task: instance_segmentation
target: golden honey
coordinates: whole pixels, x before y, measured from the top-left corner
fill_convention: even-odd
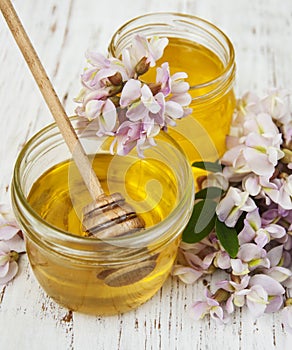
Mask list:
[[[46,286],[47,293],[60,303],[73,309],[89,313],[111,314],[117,312],[122,312],[130,308],[134,308],[148,299],[160,286],[168,275],[176,255],[178,239],[175,239],[168,247],[154,253],[149,252],[149,258],[154,255],[155,267],[151,273],[141,280],[124,286],[112,287],[105,284],[103,279],[99,278],[108,267],[93,267],[89,269],[73,263],[68,267],[63,258],[49,254],[32,243],[28,243],[31,265],[37,278],[41,284]],[[37,180],[30,191],[28,202],[37,213],[49,223],[63,230],[80,236],[84,235],[79,210],[91,201],[90,197],[73,163],[65,162],[53,167]],[[127,165],[128,170],[125,175],[122,171],[128,157],[114,157],[116,173],[113,176],[124,181],[129,203],[134,200],[135,209],[144,219],[147,227],[152,226],[162,221],[172,210],[176,204],[177,196],[177,186],[175,178],[171,170],[166,165],[154,159],[138,160],[131,164],[130,159]],[[104,189],[107,190],[108,177],[107,176],[109,167],[114,158],[110,155],[99,155],[93,162],[94,169]],[[78,207],[73,206],[68,183],[72,186],[71,192],[78,191]],[[125,264],[121,263],[113,268],[117,270]],[[150,196],[149,192],[159,196]]]
[[[224,72],[224,65],[217,55],[209,49],[201,45],[188,40],[180,39],[170,38],[162,59],[158,61],[158,65],[164,61],[169,62],[171,74],[182,71],[186,72],[188,76],[187,80],[191,86],[190,91],[193,101],[190,106],[193,110],[192,114],[177,122],[177,126],[169,130],[171,136],[175,138],[183,148],[191,163],[195,161],[203,160],[208,161],[216,161],[225,152],[225,138],[228,133],[235,104],[235,98],[233,90],[229,86],[229,90],[224,89],[220,89],[217,96],[209,98],[205,102],[200,100],[202,96],[212,95],[212,91],[218,87],[218,83],[208,85],[208,82],[215,80]]]
[[[68,159],[68,151],[54,123],[34,136],[22,150],[16,163],[12,186],[12,194],[13,208],[26,237],[27,252],[32,269],[38,281],[49,296],[62,305],[72,310],[90,314],[105,315],[120,313],[136,308],[154,295],[168,276],[175,260],[181,233],[187,222],[191,213],[193,200],[193,181],[191,171],[183,154],[176,143],[170,137],[161,135],[157,142],[157,146],[145,151],[146,159],[139,159],[135,152],[125,157],[113,156],[104,148],[93,157],[93,167],[105,191],[109,193],[121,192],[128,203],[134,207],[137,214],[142,216],[146,224],[145,230],[121,237],[104,240],[87,237],[82,228],[82,208],[92,201],[73,162]],[[80,138],[90,154],[98,139],[94,140],[81,133]],[[71,120],[74,126],[78,125],[78,118]]]
[[[197,17],[178,13],[163,13],[159,12],[140,16],[128,22],[116,31],[112,38],[109,48],[110,54],[117,57],[121,55],[123,49],[130,45],[133,37],[138,34],[144,35],[148,38],[154,36],[169,38],[169,44],[165,49],[162,58],[155,64],[159,67],[164,61],[169,63],[171,74],[178,72],[186,72],[188,76],[187,80],[190,85],[190,93],[192,97],[192,102],[190,106],[193,110],[192,114],[178,121],[176,127],[168,129],[170,134],[180,145],[191,163],[201,160],[210,161],[216,161],[225,151],[225,137],[229,130],[235,103],[235,98],[233,90],[233,85],[235,74],[234,49],[228,37],[218,28],[211,23]],[[145,75],[141,76],[146,82],[155,81],[155,67]]]

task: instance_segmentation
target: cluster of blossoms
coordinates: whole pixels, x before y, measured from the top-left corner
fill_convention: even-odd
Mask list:
[[[131,45],[122,51],[121,59],[111,57],[107,57],[95,52],[88,52],[87,57],[90,67],[85,69],[81,77],[83,87],[75,101],[81,105],[76,108],[76,115],[97,121],[97,136],[116,136],[112,145],[112,152],[115,146],[118,155],[127,155],[136,145],[139,156],[143,157],[143,150],[155,144],[154,137],[159,133],[161,129],[166,130],[168,125],[174,126],[176,120],[190,114],[191,110],[188,106],[192,99],[188,92],[189,84],[183,79],[187,78],[186,73],[180,72],[170,75],[169,66],[167,62],[156,68],[156,81],[150,83],[140,79],[150,68],[156,66],[156,61],[162,57],[164,50],[168,43],[168,39],[155,37],[148,40],[144,36],[138,35],[133,38]]]
[[[211,293],[211,286],[206,287],[205,300],[195,302],[191,308],[193,317],[198,320],[208,314],[219,322],[227,323],[234,309],[245,305],[255,317],[282,309],[283,321],[288,330],[292,331],[292,243],[292,117],[289,104],[289,96],[288,92],[273,90],[263,100],[251,93],[246,94],[238,102],[230,132],[227,138],[227,150],[219,163],[214,164],[222,166],[221,171],[212,173],[200,179],[201,188],[207,189],[220,190],[214,210],[216,219],[225,224],[225,239],[220,240],[221,232],[213,229],[201,240],[194,240],[190,243],[182,242],[178,262],[172,273],[186,283],[192,283],[202,276],[212,273],[217,270],[225,271],[227,278],[217,283],[215,290]],[[232,254],[228,251],[228,232],[235,232]]]
[[[18,226],[14,217],[10,214],[10,210],[6,205],[0,204],[0,286],[7,284],[17,273],[18,269],[18,265],[17,262],[20,254],[24,252],[24,243],[22,233]]]

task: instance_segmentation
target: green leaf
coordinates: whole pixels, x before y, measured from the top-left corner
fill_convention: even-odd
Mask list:
[[[220,221],[217,217],[215,224],[215,228],[217,236],[219,240],[223,247],[229,255],[233,258],[235,258],[238,252],[239,247],[239,243],[236,229],[234,228],[227,227],[225,223]]]
[[[220,197],[221,197],[222,193],[224,192],[221,188],[217,187],[209,187],[205,188],[196,193],[195,196],[196,199],[214,199]]]
[[[222,166],[217,162],[200,161],[192,163],[192,166],[198,168],[208,171],[213,172],[222,172]]]
[[[194,205],[194,209],[189,222],[184,231],[182,236],[182,240],[187,243],[195,243],[200,241],[204,238],[214,229],[216,216],[215,210],[216,210],[217,203],[211,200],[207,199],[198,202]]]
[[[235,226],[235,228],[238,234],[241,232],[244,227],[244,221],[246,217],[246,212],[243,212],[239,218]]]

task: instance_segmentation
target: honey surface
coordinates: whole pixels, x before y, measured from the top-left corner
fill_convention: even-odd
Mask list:
[[[37,243],[32,240],[27,239],[27,250],[31,265],[39,282],[48,294],[58,302],[73,310],[87,313],[103,315],[113,314],[133,309],[150,298],[160,287],[169,274],[175,258],[179,241],[178,237],[167,245],[158,245],[155,249],[150,246],[144,247],[144,252],[141,258],[132,262],[132,250],[127,247],[122,248],[128,257],[112,265],[107,262],[115,248],[108,247],[105,256],[89,263],[85,257],[76,259],[65,256],[42,246],[41,242]],[[177,200],[177,180],[167,165],[153,159],[143,160],[134,160],[129,157],[115,157],[105,154],[97,156],[94,160],[93,166],[105,191],[113,192],[120,191],[125,195],[127,202],[132,204],[139,215],[144,218],[147,228],[163,220],[173,209]],[[78,172],[73,162],[64,162],[50,169],[39,178],[32,187],[29,197],[29,203],[40,216],[51,224],[72,234],[83,236],[82,226],[80,217],[82,208],[91,201]],[[90,242],[92,238],[83,238]]]
[[[138,214],[141,215],[145,222],[147,227],[151,226],[163,220],[171,211],[176,203],[176,180],[172,172],[167,165],[157,160],[151,159],[145,159],[137,160],[130,157],[122,157],[104,154],[96,156],[93,162],[93,167],[100,181],[103,188],[107,193],[122,192],[128,203],[132,204]],[[82,227],[82,209],[92,201],[86,188],[74,163],[66,161],[50,169],[37,180],[31,189],[28,200],[33,209],[44,219],[51,224],[63,230],[81,236],[85,236]]]

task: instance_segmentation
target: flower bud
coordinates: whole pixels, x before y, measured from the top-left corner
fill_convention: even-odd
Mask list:
[[[109,77],[108,78],[108,79],[111,83],[112,84],[115,86],[120,86],[122,83],[123,82],[121,73],[120,72],[116,72],[115,74]]]
[[[139,76],[144,74],[149,70],[150,64],[148,61],[147,63],[147,57],[143,57],[136,65],[135,67],[135,71],[138,77]]]
[[[159,91],[160,93],[161,87],[161,83],[149,83],[148,86],[150,89],[154,97]]]

